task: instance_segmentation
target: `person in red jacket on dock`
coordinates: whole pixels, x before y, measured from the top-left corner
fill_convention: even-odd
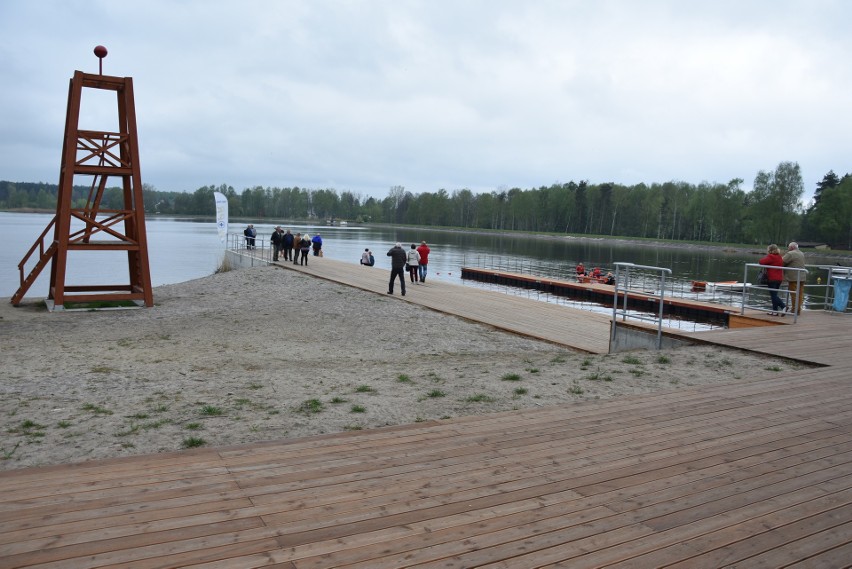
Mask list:
[[[430,252],[430,249],[427,245],[425,241],[421,241],[420,246],[415,250],[420,254],[419,275],[419,279],[421,283],[425,282],[427,271],[428,256]]]
[[[783,271],[779,268],[770,268],[773,267],[783,267],[784,263],[779,248],[776,244],[770,244],[767,249],[767,255],[760,260],[758,264],[767,266],[767,274],[768,286],[772,303],[772,312],[769,313],[770,316],[785,316],[784,312],[786,305],[780,298],[777,292],[783,280]]]

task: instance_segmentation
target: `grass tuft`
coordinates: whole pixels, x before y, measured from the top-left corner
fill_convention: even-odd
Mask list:
[[[300,404],[299,411],[308,414],[315,414],[321,412],[324,408],[324,406],[320,400],[316,399],[309,399]]]
[[[205,445],[206,441],[202,438],[198,437],[188,437],[183,440],[182,444],[183,448],[187,449],[200,447]]]

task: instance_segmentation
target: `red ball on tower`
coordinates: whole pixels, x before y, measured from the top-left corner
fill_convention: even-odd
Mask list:
[[[107,48],[101,45],[99,45],[94,48],[94,53],[98,58],[102,58],[106,57],[108,53]]]

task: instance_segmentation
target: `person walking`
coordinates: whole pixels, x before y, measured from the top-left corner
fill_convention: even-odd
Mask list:
[[[293,263],[294,265],[298,265],[299,261],[301,244],[302,238],[301,233],[297,232],[294,238],[294,242]]]
[[[294,245],[294,237],[289,229],[283,234],[283,240],[282,247],[284,255],[284,259],[288,261],[292,260],[292,256]]]
[[[411,282],[419,282],[419,273],[420,255],[416,248],[415,244],[411,244],[411,247],[407,254],[407,264],[409,275]]]
[[[767,271],[768,286],[772,304],[772,312],[768,312],[770,316],[784,316],[783,310],[787,307],[777,293],[783,279],[782,269],[773,267],[783,267],[784,263],[777,244],[770,244],[767,249],[767,255],[760,259],[759,264],[767,266],[766,273]]]
[[[419,267],[419,279],[421,283],[424,283],[426,278],[427,272],[428,257],[430,253],[430,249],[427,245],[425,241],[421,241],[421,245],[416,249],[420,256]]]
[[[322,256],[322,246],[323,240],[318,232],[312,239],[313,253],[314,256]]]
[[[795,305],[795,314],[801,314],[803,306],[804,288],[807,276],[807,272],[803,271],[789,270],[784,270],[784,277],[787,282],[787,287],[790,294],[790,306],[787,311],[792,311]],[[787,252],[782,256],[783,265],[791,269],[805,269],[805,258],[796,242],[790,242],[787,248]]]
[[[283,246],[283,232],[280,226],[276,226],[274,230],[270,239],[272,245],[273,251],[273,262],[278,262],[279,258],[279,254]]]
[[[407,259],[407,252],[402,248],[401,243],[397,242],[394,247],[389,250],[387,256],[391,257],[391,271],[387,294],[393,295],[394,281],[398,275],[401,287],[401,295],[405,297],[406,291],[404,273],[404,269]]]

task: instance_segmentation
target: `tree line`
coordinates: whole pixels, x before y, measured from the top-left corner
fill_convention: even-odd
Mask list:
[[[591,184],[587,181],[560,183],[534,188],[500,188],[489,193],[475,193],[468,189],[413,194],[401,186],[392,187],[383,200],[346,191],[292,187],[251,187],[238,192],[227,184],[203,186],[191,193],[159,190],[146,184],[143,188],[146,214],[215,216],[213,193],[217,191],[228,197],[230,216],[252,220],[330,220],[539,232],[729,243],[764,244],[770,242],[784,244],[791,240],[825,242],[836,248],[852,250],[852,175],[837,176],[832,170],[816,186],[813,202],[806,207],[801,201],[804,190],[799,164],[783,161],[773,170],[757,172],[751,192],[742,189],[743,179],[734,179],[725,184],[703,182],[697,185],[676,181],[628,186],[612,183]],[[16,183],[0,181],[0,209],[55,209],[57,186],[43,183]],[[122,209],[123,199],[121,188],[108,188],[101,203],[103,208]],[[90,188],[75,185],[72,196],[74,207],[84,207]]]

